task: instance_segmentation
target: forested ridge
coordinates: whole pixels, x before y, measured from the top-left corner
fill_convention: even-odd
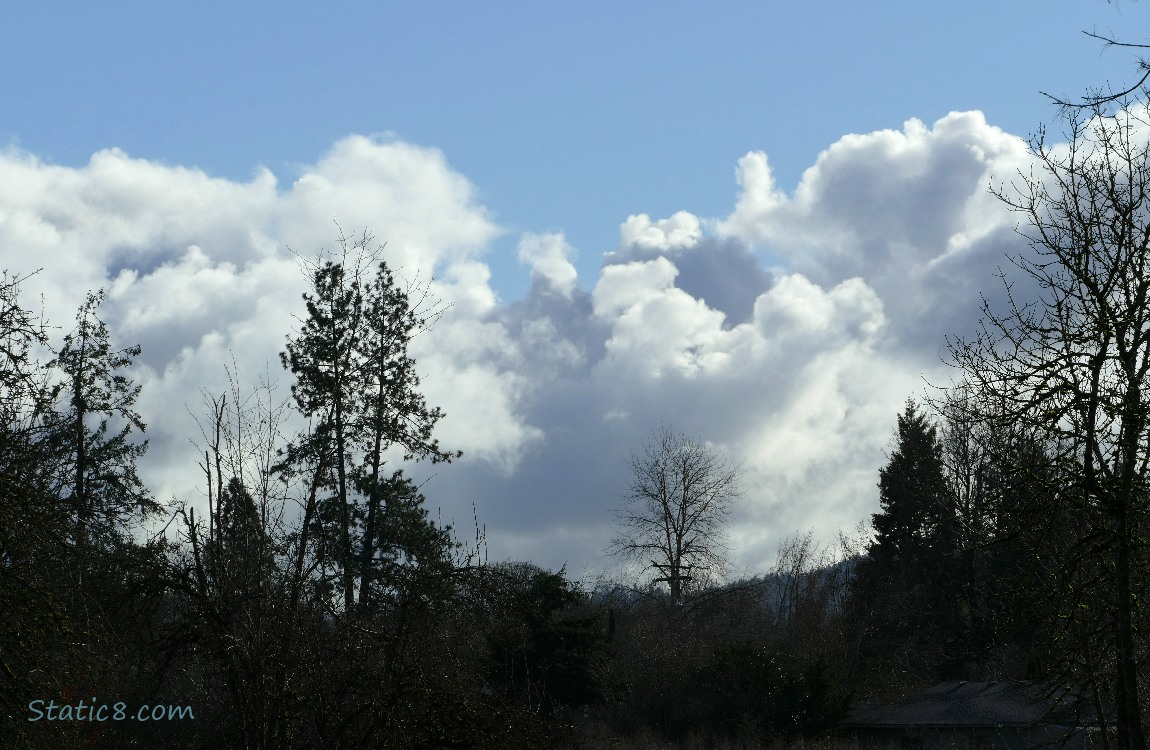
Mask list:
[[[892,438],[885,465],[874,467],[880,511],[829,546],[800,533],[781,543],[776,568],[744,580],[723,581],[723,521],[740,496],[740,470],[702,440],[663,428],[629,458],[635,481],[622,489],[614,551],[648,568],[644,578],[582,584],[524,561],[490,562],[485,553],[480,511],[472,534],[433,521],[421,491],[397,464],[419,461],[448,464],[462,455],[433,436],[442,412],[424,399],[408,343],[433,327],[446,308],[418,283],[401,279],[369,237],[341,238],[335,251],[301,264],[309,287],[280,359],[292,393],[281,403],[269,383],[245,391],[236,372],[226,393],[204,393],[188,458],[203,474],[202,496],[161,501],[139,480],[135,465],[148,447],[130,372],[138,347],[117,348],[100,315],[103,292],[88,293],[61,343],[50,344],[47,323],[20,296],[22,277],[6,274],[0,284],[0,746],[14,748],[123,747],[347,748],[756,746],[830,738],[852,706],[896,700],[944,680],[1023,680],[1080,691],[1108,720],[1102,732],[1109,747],[1143,750],[1147,614],[1147,477],[1150,470],[1150,273],[1150,151],[1135,135],[1136,112],[1095,109],[1068,116],[1069,148],[1031,144],[1042,172],[999,196],[1020,214],[1029,250],[1013,260],[1040,293],[1005,310],[986,309],[980,335],[948,342],[956,379],[891,415]],[[144,705],[160,713],[125,719]]]

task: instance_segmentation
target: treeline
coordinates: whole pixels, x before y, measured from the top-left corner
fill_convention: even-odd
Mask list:
[[[203,472],[203,495],[161,505],[140,482],[135,465],[146,449],[145,426],[134,409],[140,389],[126,376],[139,348],[115,349],[99,313],[102,294],[90,294],[58,351],[50,348],[47,324],[22,304],[17,277],[5,276],[0,287],[0,746],[18,748],[114,747],[363,748],[548,746],[564,709],[599,700],[594,667],[607,628],[565,576],[521,564],[484,564],[481,531],[468,549],[429,516],[420,489],[388,460],[450,461],[460,453],[441,449],[430,433],[442,413],[424,402],[406,345],[441,313],[422,288],[398,282],[365,236],[304,267],[310,284],[299,329],[286,343],[282,359],[294,382],[291,403],[276,403],[267,384],[245,393],[233,374],[229,392],[204,395],[197,445],[187,458]],[[292,408],[307,420],[303,433],[281,435]]]
[[[17,748],[118,747],[352,748],[744,746],[827,735],[854,704],[895,700],[944,679],[1029,679],[1082,697],[1083,720],[1105,715],[1101,741],[1116,750],[1143,750],[1150,566],[1150,251],[1150,155],[1136,109],[1068,119],[1069,148],[1031,144],[1042,172],[1001,198],[1026,218],[1031,250],[1013,259],[1037,299],[1011,299],[1005,312],[986,308],[979,336],[950,342],[956,384],[899,415],[888,462],[877,473],[880,508],[869,528],[829,549],[801,536],[783,544],[776,569],[754,579],[710,587],[689,579],[682,555],[652,562],[676,589],[602,584],[587,592],[558,573],[523,563],[487,564],[480,527],[469,544],[429,518],[421,490],[394,465],[411,460],[449,462],[460,455],[432,438],[442,412],[424,402],[407,346],[443,312],[422,286],[398,282],[365,236],[304,267],[310,287],[298,330],[286,342],[281,361],[293,381],[290,403],[277,403],[269,387],[205,395],[197,451],[187,459],[203,472],[203,495],[161,506],[136,476],[145,427],[134,407],[140,390],[126,375],[139,349],[114,349],[99,313],[103,295],[89,294],[69,335],[52,351],[43,322],[21,304],[18,277],[0,281],[0,746]],[[191,708],[173,719],[147,721],[93,717],[92,706]]]
[[[202,494],[160,504],[138,478],[136,464],[147,448],[144,424],[134,407],[141,389],[127,376],[139,348],[115,349],[100,313],[102,294],[90,294],[61,344],[51,349],[47,325],[20,300],[20,278],[0,282],[0,688],[3,748],[184,747],[284,748],[549,747],[610,744],[650,735],[670,739],[811,734],[829,728],[850,699],[841,618],[850,566],[833,563],[807,539],[790,544],[775,575],[718,589],[688,591],[678,607],[655,588],[637,590],[604,584],[587,592],[564,576],[526,563],[487,563],[480,529],[466,547],[451,529],[430,520],[421,491],[387,459],[450,461],[460,454],[440,447],[431,432],[441,413],[423,400],[406,343],[433,323],[442,310],[419,287],[400,285],[365,236],[304,268],[310,283],[299,328],[286,342],[281,362],[292,378],[292,401],[278,404],[268,383],[244,392],[234,372],[227,393],[204,393],[197,434],[187,460],[202,472]],[[307,420],[304,432],[282,434],[292,409]]]
[[[414,286],[401,287],[365,237],[304,268],[311,284],[298,331],[285,344],[282,362],[294,380],[291,403],[277,403],[267,383],[245,393],[234,374],[227,393],[204,393],[197,450],[187,456],[203,474],[203,496],[168,505],[157,503],[135,474],[146,428],[134,408],[140,389],[125,375],[140,349],[115,350],[99,313],[102,295],[90,294],[58,351],[49,349],[45,324],[21,305],[17,277],[0,283],[3,424],[0,433],[0,650],[5,747],[225,747],[248,748],[582,747],[761,742],[826,735],[858,700],[884,700],[944,678],[1010,678],[1049,673],[1033,614],[1051,607],[1044,593],[1065,535],[1039,533],[1034,509],[1057,507],[1039,473],[1041,448],[942,411],[938,427],[911,403],[900,417],[889,464],[878,473],[882,506],[869,543],[865,532],[827,548],[801,535],[783,543],[776,568],[756,578],[716,587],[685,584],[677,599],[653,584],[639,589],[606,582],[586,591],[563,575],[523,563],[487,563],[479,529],[469,545],[428,517],[422,492],[387,459],[449,461],[458,456],[431,438],[440,413],[421,397],[406,342],[432,324],[442,309]],[[281,434],[292,408],[308,420],[303,433]],[[132,720],[140,707],[160,707],[161,721]]]
[[[600,658],[605,701],[590,711],[597,737],[645,737],[643,747],[672,742],[684,747],[736,747],[832,737],[854,706],[894,702],[946,680],[1028,680],[1095,691],[1105,703],[1114,662],[1084,662],[1083,639],[1102,639],[1107,623],[1102,607],[1085,617],[1074,613],[1085,597],[1106,600],[1105,582],[1095,579],[1084,589],[1072,561],[1083,538],[1098,535],[1088,508],[1066,492],[1052,450],[1021,429],[974,419],[968,392],[955,388],[948,399],[928,407],[909,401],[897,420],[887,463],[877,473],[880,510],[867,525],[841,535],[836,543],[820,545],[808,533],[783,542],[774,568],[761,576],[716,587],[688,587],[678,609],[665,589],[640,592],[597,589],[590,599],[599,612],[605,607],[616,624]]]
[[[594,612],[606,609],[613,626],[600,656],[601,703],[588,709],[584,736],[641,742],[630,746],[734,747],[835,737],[836,727],[855,706],[894,702],[947,680],[1028,680],[1080,698],[1070,705],[1080,721],[1094,723],[1104,715],[1101,741],[1118,744],[1120,588],[1117,573],[1114,508],[1080,492],[1080,466],[1068,460],[1063,443],[974,399],[969,384],[950,389],[938,402],[922,405],[909,400],[898,416],[887,463],[877,473],[880,508],[869,524],[822,547],[807,534],[783,542],[775,568],[759,577],[716,587],[688,587],[677,609],[666,589],[626,590],[596,589],[590,597]],[[1137,516],[1134,574],[1129,586],[1138,602],[1150,595],[1150,579],[1145,574],[1145,517]],[[1144,664],[1148,612],[1138,605],[1133,616],[1136,658]]]

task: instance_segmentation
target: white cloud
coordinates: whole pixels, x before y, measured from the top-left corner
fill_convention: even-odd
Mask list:
[[[367,229],[388,245],[390,264],[427,277],[432,269],[454,262],[473,258],[497,232],[483,207],[476,203],[474,190],[466,178],[451,169],[441,151],[401,142],[380,142],[364,136],[352,135],[339,141],[315,166],[308,167],[276,205],[282,236],[290,238],[301,253],[312,253],[316,247],[332,245],[332,221],[336,219],[350,236]]]
[[[577,271],[568,258],[574,251],[561,234],[538,235],[529,233],[522,237],[518,249],[518,259],[522,262],[530,265],[532,281],[545,284],[566,298],[570,298],[577,284]]]
[[[830,332],[848,332],[852,339],[866,340],[874,336],[885,322],[881,300],[861,279],[855,278],[844,281],[827,293],[800,274],[791,274],[782,278],[773,288],[759,298],[755,311],[755,321],[759,327],[773,337],[792,337],[826,336]]]
[[[592,295],[595,316],[603,318],[613,318],[633,307],[662,294],[673,287],[673,281],[678,272],[673,263],[661,257],[651,261],[604,267]]]
[[[473,258],[498,232],[474,197],[469,183],[435,150],[353,136],[339,142],[284,191],[266,169],[245,183],[211,177],[198,170],[135,159],[116,149],[99,152],[85,166],[73,168],[44,164],[33,156],[10,150],[0,154],[0,264],[20,274],[43,264],[46,270],[25,283],[25,304],[42,295],[48,319],[67,327],[86,290],[105,286],[110,291],[102,312],[119,345],[142,344],[143,353],[136,377],[144,387],[140,408],[149,426],[151,449],[142,469],[160,497],[195,495],[194,457],[187,440],[195,435],[185,408],[200,409],[200,387],[219,393],[226,385],[225,367],[234,355],[241,374],[251,382],[269,369],[287,385],[288,376],[279,369],[278,354],[302,309],[301,294],[308,285],[289,246],[307,258],[335,244],[337,218],[349,235],[367,228],[389,241],[385,256],[402,278],[429,278],[438,268],[446,278],[434,288],[451,293],[461,311],[478,316],[495,305],[486,267]],[[486,392],[483,420],[489,427],[505,423],[508,446],[490,432],[485,443],[492,461],[507,446],[511,454],[524,438],[510,410],[514,390],[498,372],[472,364],[456,368],[451,392]],[[456,319],[442,323],[449,336]],[[469,410],[460,410],[459,421],[467,423]]]
[[[928,127],[911,120],[901,130],[846,136],[823,152],[791,196],[776,188],[765,153],[750,153],[738,162],[740,196],[730,215],[711,221],[683,211],[663,220],[635,213],[620,228],[621,244],[586,291],[580,285],[563,234],[523,234],[517,257],[530,268],[533,286],[525,299],[502,303],[493,292],[482,253],[498,232],[469,184],[436,150],[354,136],[344,139],[286,188],[265,170],[246,183],[211,178],[199,171],[132,159],[117,150],[102,152],[78,169],[48,165],[19,152],[0,153],[0,261],[19,272],[37,257],[48,270],[28,283],[29,298],[43,291],[51,320],[67,323],[86,288],[110,287],[105,316],[121,344],[144,344],[141,406],[153,441],[145,475],[162,497],[188,495],[199,481],[187,440],[196,430],[183,405],[198,409],[200,387],[220,392],[232,353],[247,383],[278,367],[277,355],[300,313],[306,283],[288,246],[306,257],[333,244],[336,218],[350,235],[368,228],[388,243],[385,256],[402,278],[435,279],[431,292],[452,307],[413,347],[427,401],[447,412],[436,433],[445,449],[464,449],[465,458],[449,467],[413,469],[448,519],[468,525],[474,501],[495,557],[536,555],[537,562],[581,574],[606,545],[611,511],[627,481],[626,457],[662,422],[710,441],[744,463],[748,493],[735,518],[736,567],[761,571],[779,538],[813,526],[824,538],[869,516],[878,507],[874,482],[903,399],[922,390],[921,374],[938,375],[942,335],[974,326],[979,291],[994,291],[992,274],[1006,250],[1019,248],[1010,217],[985,191],[991,179],[1006,179],[1027,160],[1022,141],[986,124],[979,113],[957,113]],[[774,275],[763,269],[756,248],[786,262]]]
[[[845,136],[825,150],[803,176],[792,197],[776,188],[765,154],[751,153],[739,161],[737,175],[742,189],[733,213],[714,224],[719,235],[740,238],[789,261],[790,269],[820,284],[834,284],[854,276],[863,279],[883,300],[896,334],[905,345],[940,347],[946,325],[957,318],[971,325],[976,318],[980,292],[994,289],[994,275],[1008,248],[1017,248],[1013,214],[989,193],[990,186],[1006,184],[1031,162],[1024,141],[988,124],[980,112],[953,113],[941,118],[930,128],[912,118],[901,129]]]
[[[653,249],[671,251],[695,245],[702,237],[702,228],[699,218],[686,211],[679,211],[669,218],[652,222],[648,214],[630,215],[620,229],[621,238],[624,245],[634,245],[644,249]]]

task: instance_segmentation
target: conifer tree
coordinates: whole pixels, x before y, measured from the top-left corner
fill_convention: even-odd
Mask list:
[[[66,336],[52,364],[63,378],[61,391],[65,402],[54,418],[56,439],[67,459],[67,473],[62,479],[62,494],[69,499],[75,518],[77,540],[88,540],[102,532],[112,532],[133,513],[146,513],[158,507],[136,474],[136,461],[146,452],[147,442],[133,439],[146,428],[134,406],[141,389],[122,373],[142,351],[139,346],[113,350],[106,324],[97,315],[104,298],[104,291],[88,292],[86,302],[77,313],[75,329]]]
[[[859,562],[852,588],[853,605],[864,628],[864,658],[868,661],[871,679],[880,683],[906,679],[911,674],[924,681],[923,687],[933,680],[951,677],[946,641],[950,623],[946,606],[954,520],[947,515],[947,490],[941,442],[936,428],[911,400],[898,419],[895,448],[880,473],[879,489],[881,511],[872,517],[875,536],[864,559]]]
[[[881,512],[872,516],[876,537],[869,553],[878,566],[893,570],[909,570],[928,560],[937,559],[948,541],[949,534],[944,511],[947,491],[941,443],[936,429],[909,399],[903,413],[898,418],[897,445],[886,467],[881,469],[879,483]]]
[[[358,582],[360,606],[367,605],[371,589],[367,584],[380,541],[379,533],[395,477],[383,477],[384,454],[394,446],[402,449],[404,458],[447,461],[462,454],[443,451],[430,434],[443,412],[426,406],[407,348],[412,337],[428,329],[443,311],[428,301],[426,290],[401,289],[386,263],[378,258],[382,248],[370,249],[371,237],[366,233],[354,241],[341,235],[338,258],[320,259],[308,267],[312,290],[304,295],[308,313],[297,335],[289,339],[280,361],[297,378],[291,392],[301,413],[312,420],[311,432],[301,436],[286,450],[285,465],[309,463],[315,473],[313,485],[330,493],[321,498],[317,492],[305,508],[301,545],[307,545],[312,524],[316,525],[320,555],[335,562],[331,576],[338,587],[345,612],[355,604]]]

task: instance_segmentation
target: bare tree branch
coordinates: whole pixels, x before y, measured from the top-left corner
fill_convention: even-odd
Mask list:
[[[1145,84],[1150,77],[1150,62],[1143,58],[1138,60],[1138,69],[1143,71],[1139,79],[1132,85],[1119,92],[1112,91],[1089,93],[1079,102],[1073,102],[1056,96],[1044,91],[1040,93],[1055,102],[1063,110],[1082,109],[1088,109],[1122,101],[1134,93],[1142,90]],[[1117,47],[1139,49],[1150,49],[1150,44],[1141,44],[1118,41],[1110,37],[1091,32],[1082,31],[1085,35],[1104,43],[1104,48],[1111,47]]]
[[[616,513],[617,531],[609,552],[624,558],[639,560],[661,574],[653,580],[669,584],[672,606],[678,605],[691,580],[702,574],[720,572],[725,564],[726,542],[723,525],[740,494],[740,467],[733,465],[708,445],[662,426],[644,446],[642,455],[631,455],[632,480],[624,497],[623,507]]]

